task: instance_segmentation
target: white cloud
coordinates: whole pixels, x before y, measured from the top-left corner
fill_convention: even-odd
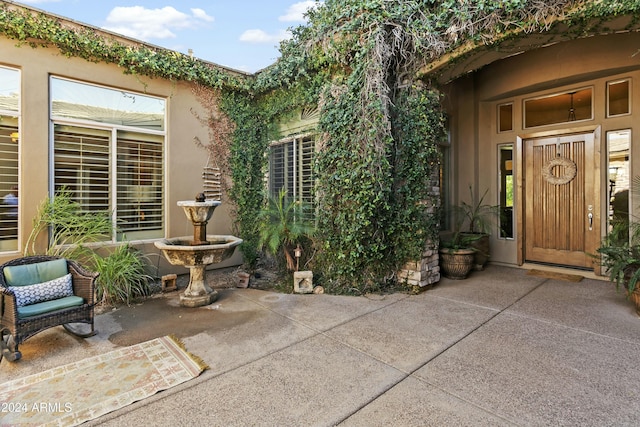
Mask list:
[[[201,9],[191,9],[192,15],[186,14],[177,10],[171,6],[167,6],[160,9],[148,9],[141,6],[132,6],[128,7],[115,7],[108,15],[106,21],[105,29],[127,36],[143,40],[175,38],[176,34],[172,31],[184,29],[195,28],[203,21],[208,22],[213,21],[213,17],[208,16],[205,11]]]
[[[317,3],[312,0],[309,0],[300,2],[294,4],[289,7],[286,13],[278,18],[280,22],[305,22],[304,13],[308,10],[316,7]]]
[[[209,22],[213,22],[214,18],[208,15],[203,9],[197,8],[192,8],[191,11],[194,17],[201,20]]]
[[[241,34],[239,40],[243,42],[254,43],[277,43],[283,40],[291,38],[291,33],[285,30],[281,30],[277,33],[273,34],[270,34],[260,29],[250,29]]]

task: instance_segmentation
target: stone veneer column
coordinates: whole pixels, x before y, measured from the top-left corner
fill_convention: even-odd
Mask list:
[[[439,242],[426,241],[421,259],[407,262],[398,273],[398,282],[409,285],[414,293],[421,292],[440,280],[439,254],[438,250]],[[436,204],[428,207],[429,214],[436,214],[440,199],[440,190],[437,173],[431,179],[431,193]]]

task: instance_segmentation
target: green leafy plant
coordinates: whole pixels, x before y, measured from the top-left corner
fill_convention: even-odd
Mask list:
[[[466,231],[470,233],[481,233],[488,234],[491,228],[498,216],[499,212],[499,205],[491,205],[484,203],[485,198],[488,192],[487,188],[480,198],[476,199],[471,185],[469,184],[470,202],[463,201],[458,205],[453,208],[459,228],[466,226]]]
[[[614,220],[612,228],[602,241],[594,256],[604,267],[611,282],[615,283],[617,291],[624,287],[629,294],[637,290],[640,279],[640,220],[626,212],[619,212]],[[630,191],[636,197],[640,197],[640,175],[633,178]]]
[[[149,295],[149,284],[152,279],[145,271],[146,264],[144,255],[128,244],[117,245],[106,257],[94,252],[90,262],[94,269],[100,274],[97,280],[96,292],[98,301],[110,305],[123,302],[129,304],[135,297]]]
[[[56,192],[53,198],[48,197],[40,203],[37,213],[33,220],[33,227],[25,245],[24,254],[31,255],[39,253],[37,246],[38,237],[49,232],[48,244],[44,254],[77,259],[81,260],[82,256],[87,254],[86,244],[103,240],[112,233],[112,223],[108,212],[87,212],[82,210],[80,205],[73,200],[71,192],[64,188]]]
[[[361,293],[384,286],[403,262],[416,256],[438,231],[437,200],[426,190],[438,185],[427,182],[438,170],[438,144],[443,141],[443,111],[436,79],[431,80],[432,66],[448,55],[448,64],[455,65],[479,49],[499,49],[501,41],[513,41],[528,34],[561,31],[570,38],[606,31],[606,20],[618,15],[638,16],[640,3],[634,0],[598,1],[536,1],[514,0],[389,2],[385,0],[327,0],[308,13],[306,26],[292,28],[292,38],[280,43],[280,60],[253,76],[236,73],[184,55],[138,43],[127,43],[88,29],[65,25],[60,19],[7,3],[0,4],[0,32],[20,45],[55,48],[63,55],[116,64],[124,73],[191,82],[219,90],[221,109],[235,124],[228,151],[233,186],[229,189],[247,262],[255,264],[260,234],[259,212],[263,202],[264,177],[270,140],[278,139],[278,123],[303,108],[320,106],[321,151],[315,169],[321,206],[316,237],[319,264],[335,292]],[[630,19],[630,30],[637,24]]]
[[[261,225],[259,245],[273,255],[283,254],[288,271],[294,271],[296,268],[296,264],[293,251],[302,239],[311,237],[315,232],[313,224],[306,219],[305,206],[300,202],[293,200],[287,200],[287,191],[283,189],[279,192],[277,197],[270,197],[266,208],[261,211],[259,216]]]

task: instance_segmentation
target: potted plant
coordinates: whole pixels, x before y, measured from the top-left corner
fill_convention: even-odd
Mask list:
[[[597,250],[598,254],[597,256],[601,261],[607,272],[609,278],[616,286],[617,291],[624,287],[628,298],[635,304],[637,314],[640,315],[640,277],[640,244],[616,241],[616,239],[607,236],[603,241]]]
[[[490,256],[490,243],[489,234],[496,218],[499,212],[499,206],[486,204],[484,202],[488,188],[477,201],[475,197],[471,185],[469,187],[471,203],[468,203],[462,200],[461,204],[454,207],[454,213],[456,218],[456,222],[463,228],[462,235],[465,237],[474,237],[466,241],[472,242],[471,247],[475,249],[474,266],[476,270],[483,270]]]
[[[453,234],[441,237],[439,253],[440,257],[440,266],[443,275],[448,278],[458,280],[464,279],[468,276],[474,265],[475,261],[476,250],[473,246],[476,241],[482,236],[480,235],[466,234],[457,229]]]
[[[629,214],[623,215],[618,211],[618,215],[614,215],[614,221],[612,229],[602,241],[598,248],[596,257],[605,269],[611,282],[615,283],[617,291],[624,288],[628,298],[635,304],[636,312],[640,316],[640,222],[633,220],[629,222]],[[633,186],[635,194],[640,194],[640,177],[635,177]]]

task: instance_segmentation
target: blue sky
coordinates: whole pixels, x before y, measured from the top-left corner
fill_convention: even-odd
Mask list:
[[[314,0],[120,0],[22,0],[18,2],[58,15],[105,29],[156,45],[185,53],[192,49],[195,57],[243,71],[254,72],[273,63],[279,56],[278,48],[279,41],[290,36],[288,29],[304,23],[303,12],[316,4]]]

